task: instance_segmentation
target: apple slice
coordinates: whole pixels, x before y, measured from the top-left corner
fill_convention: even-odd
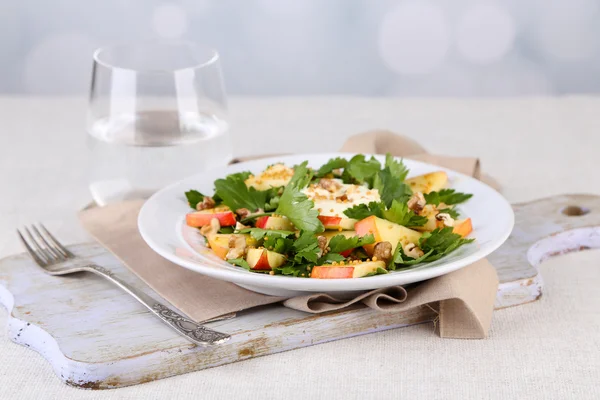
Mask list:
[[[293,224],[286,217],[280,216],[261,216],[256,221],[256,227],[259,228],[273,230],[282,230],[293,231],[295,228]]]
[[[472,232],[472,223],[471,218],[467,218],[467,219],[455,221],[453,228],[453,232],[465,237]]]
[[[424,208],[420,213],[421,216],[427,217],[428,221],[423,225],[418,227],[414,227],[415,230],[423,232],[426,231],[432,231],[439,227],[444,225],[436,219],[437,214],[444,211],[439,210],[433,205],[427,204]]]
[[[207,240],[211,248],[216,255],[222,259],[226,259],[226,255],[229,250],[229,241],[232,236],[243,236],[246,238],[246,242],[247,246],[257,246],[259,242],[248,234],[214,234],[207,237]]]
[[[363,277],[372,273],[376,273],[379,268],[385,269],[385,263],[382,261],[369,261],[356,264],[340,265],[326,265],[313,267],[311,273],[311,278],[324,279],[334,279],[357,278]]]
[[[357,221],[356,219],[341,217],[329,216],[319,215],[318,218],[323,224],[325,229],[334,230],[350,230],[354,229],[354,226]]]
[[[254,270],[270,270],[273,268],[279,267],[285,263],[286,259],[284,255],[265,249],[255,248],[253,249],[249,249],[247,253],[246,260],[250,266]]]
[[[421,233],[397,224],[374,216],[370,216],[356,223],[355,228],[356,233],[360,236],[364,236],[369,234],[373,234],[376,242],[373,244],[363,246],[369,255],[373,254],[375,244],[381,242],[388,241],[392,246],[392,252],[394,251],[398,243],[400,242],[404,244],[411,243],[417,244],[422,234]]]
[[[201,227],[207,225],[209,225],[211,220],[215,218],[219,220],[220,226],[232,226],[236,224],[236,220],[234,214],[228,207],[225,206],[193,212],[186,215],[186,222],[188,226],[193,227]]]
[[[433,191],[438,191],[444,188],[448,181],[448,177],[445,171],[438,171],[418,176],[408,179],[405,181],[411,188],[414,192],[429,193]]]

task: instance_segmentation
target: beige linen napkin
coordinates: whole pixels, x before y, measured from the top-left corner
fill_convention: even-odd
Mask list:
[[[284,306],[311,313],[319,313],[337,310],[359,302],[380,312],[399,312],[426,305],[438,308],[440,336],[455,338],[485,338],[489,329],[498,283],[496,271],[487,260],[482,260],[458,271],[416,285],[407,290],[401,287],[393,287],[367,292],[349,301],[343,301],[324,294],[315,294],[287,299],[254,293],[230,283],[203,276],[171,263],[155,253],[146,245],[137,230],[137,216],[143,200],[117,203],[104,207],[85,210],[80,213],[82,224],[100,243],[114,254],[131,270],[166,300],[196,321],[204,321],[223,315],[254,307],[283,301]],[[403,137],[387,132],[378,131],[354,136],[347,141],[341,151],[354,152],[391,153],[397,156],[431,157],[426,161],[473,175],[479,174],[479,161],[474,158],[458,158],[428,155],[415,143]]]

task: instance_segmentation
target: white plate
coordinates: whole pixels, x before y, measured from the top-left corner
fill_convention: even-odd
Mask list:
[[[496,249],[507,239],[513,227],[514,215],[510,204],[495,190],[475,179],[437,166],[409,160],[403,161],[411,169],[408,177],[444,169],[449,175],[449,186],[461,192],[474,193],[473,198],[460,206],[461,214],[472,218],[474,243],[463,246],[448,256],[434,262],[406,270],[392,271],[387,274],[355,279],[315,279],[280,276],[249,272],[242,268],[231,265],[215,256],[212,251],[204,246],[204,240],[197,229],[187,227],[184,222],[185,216],[190,210],[184,195],[185,190],[195,189],[207,194],[213,193],[215,180],[229,174],[248,170],[257,173],[274,163],[279,162],[292,166],[308,160],[310,166],[318,168],[331,158],[340,156],[350,158],[352,154],[333,153],[329,154],[310,154],[276,157],[236,164],[225,168],[212,170],[183,180],[167,187],[154,194],[144,205],[138,217],[138,227],[143,238],[154,251],[172,262],[196,272],[215,278],[235,283],[250,290],[266,294],[282,296],[292,296],[309,292],[326,292],[341,296],[347,295],[351,292],[368,290],[395,285],[403,285],[425,280],[451,272],[483,258]],[[383,156],[376,156],[381,161],[385,160]]]

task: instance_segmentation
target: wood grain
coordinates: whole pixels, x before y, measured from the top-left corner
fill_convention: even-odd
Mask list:
[[[378,313],[360,306],[324,315],[309,315],[277,305],[240,312],[236,318],[209,323],[210,327],[232,334],[232,339],[224,345],[204,348],[194,346],[171,331],[129,296],[98,277],[88,274],[82,279],[78,276],[55,277],[44,274],[26,255],[17,255],[0,261],[0,301],[10,312],[8,335],[15,342],[34,349],[47,359],[58,376],[69,385],[91,389],[106,389],[136,384],[255,357],[364,334],[433,321],[437,313],[427,306],[410,312],[393,314]],[[554,197],[515,206],[516,226],[508,241],[488,258],[498,270],[500,284],[496,304],[497,309],[535,301],[542,293],[543,284],[537,266],[549,257],[571,251],[600,247],[600,197],[589,195],[571,195]],[[72,246],[75,251],[118,273],[126,269],[113,256],[94,244]],[[129,283],[144,289],[143,284],[132,274],[124,273]],[[588,212],[583,215],[568,216],[562,212],[566,210]],[[155,293],[145,289],[149,295],[156,297]]]

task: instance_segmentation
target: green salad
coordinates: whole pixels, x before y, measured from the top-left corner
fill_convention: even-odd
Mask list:
[[[259,174],[240,172],[216,180],[214,194],[210,196],[191,189],[185,195],[192,210],[186,216],[187,225],[198,229],[216,256],[234,265],[258,273],[320,279],[362,278],[437,260],[475,239],[466,237],[472,232],[471,218],[462,218],[456,206],[473,196],[447,187],[449,178],[443,170],[407,179],[409,171],[403,162],[387,154],[383,164],[375,158],[357,155],[349,159],[335,157],[317,169],[309,168],[307,161],[293,167],[278,163],[269,166]]]

